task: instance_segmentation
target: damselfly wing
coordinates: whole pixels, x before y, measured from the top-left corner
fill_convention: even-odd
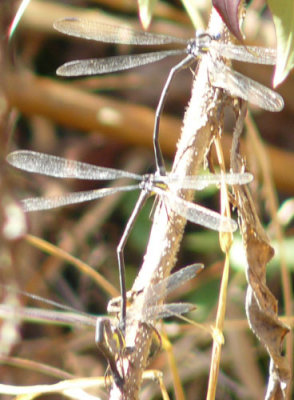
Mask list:
[[[120,359],[127,356],[124,340],[120,326],[116,318],[112,318],[92,315],[78,311],[69,306],[32,294],[8,287],[1,286],[6,290],[30,297],[34,299],[65,310],[66,311],[60,311],[26,307],[17,307],[6,304],[0,304],[0,319],[8,319],[14,316],[24,320],[32,322],[61,324],[73,326],[78,325],[83,325],[95,327],[95,341],[100,351],[107,361],[115,383],[119,386],[123,386],[123,366],[119,370],[117,365]],[[147,307],[140,313],[131,307],[127,314],[127,323],[132,325],[135,320],[151,325],[155,320],[174,316],[178,316],[195,309],[195,305],[188,303],[172,303],[170,304],[161,304],[157,306]],[[194,278],[203,266],[199,264],[195,264],[186,267],[166,278],[159,283],[150,286],[151,293],[157,293],[157,300],[165,296],[176,288]]]
[[[251,181],[253,177],[248,173],[226,174],[203,176],[195,176],[181,177],[173,174],[165,175],[156,174],[140,175],[110,168],[106,168],[36,152],[23,150],[10,153],[7,157],[7,161],[12,165],[23,170],[60,178],[73,178],[93,180],[112,180],[124,177],[133,179],[139,182],[133,185],[111,188],[105,188],[81,192],[76,192],[54,197],[33,197],[21,201],[26,212],[50,209],[71,204],[79,203],[104,197],[111,194],[135,190],[140,190],[140,194],[117,248],[122,303],[121,318],[125,321],[126,311],[126,297],[125,274],[123,251],[129,234],[139,213],[148,197],[154,194],[158,195],[166,206],[167,210],[171,210],[189,221],[217,231],[231,232],[237,229],[236,222],[202,206],[187,201],[177,196],[177,189],[202,189],[209,185],[224,182],[230,184],[245,184]]]
[[[176,73],[192,64],[197,58],[204,54],[210,54],[210,61],[208,65],[208,70],[210,81],[215,87],[219,87],[227,91],[232,97],[239,97],[266,110],[273,111],[280,111],[283,107],[284,103],[282,98],[279,94],[247,77],[234,71],[223,63],[219,58],[226,58],[250,63],[276,65],[276,50],[272,49],[254,46],[245,46],[221,43],[218,36],[212,36],[204,32],[196,32],[194,38],[188,40],[168,35],[157,34],[148,32],[137,32],[125,26],[117,26],[105,24],[98,21],[80,18],[65,18],[54,23],[54,28],[65,34],[81,38],[109,43],[113,43],[137,45],[174,45],[178,47],[172,50],[168,49],[159,51],[132,55],[125,55],[96,59],[77,60],[66,63],[57,69],[57,74],[63,76],[76,76],[101,74],[120,71],[158,61],[167,57],[181,54],[186,57],[172,68],[162,91],[156,112],[153,136],[156,170],[164,175],[165,171],[164,161],[159,143],[159,123],[165,100],[171,82]]]

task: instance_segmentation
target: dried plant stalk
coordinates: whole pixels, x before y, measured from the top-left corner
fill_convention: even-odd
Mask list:
[[[219,109],[226,100],[221,91],[212,87],[208,79],[207,66],[209,55],[204,55],[199,63],[193,86],[191,100],[185,114],[181,138],[178,145],[172,172],[180,176],[195,174],[202,165],[214,136],[218,131],[218,127],[215,122],[220,120]],[[156,210],[147,249],[142,267],[133,287],[135,292],[167,276],[175,264],[186,221],[182,218],[169,212],[167,217],[167,209],[160,203]],[[126,346],[136,349],[128,358],[125,374],[125,383],[121,392],[118,387],[113,387],[110,393],[110,399],[138,399],[143,370],[146,368],[150,342],[150,326],[138,323],[126,328]],[[219,17],[216,13],[212,12],[209,31],[212,34],[223,31],[223,26]],[[143,296],[137,304],[135,299],[134,307],[141,308],[143,315],[144,309],[150,304],[149,291],[145,289]],[[184,191],[181,196],[187,200],[191,200],[193,195],[192,191]]]

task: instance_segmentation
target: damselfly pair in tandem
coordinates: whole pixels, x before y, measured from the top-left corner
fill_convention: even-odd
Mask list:
[[[249,78],[231,69],[220,58],[232,59],[250,63],[276,65],[276,53],[274,49],[252,46],[244,46],[220,43],[218,36],[213,36],[204,32],[196,32],[195,37],[189,40],[171,36],[146,32],[136,32],[128,27],[109,25],[93,20],[78,18],[65,18],[54,23],[54,28],[61,32],[72,36],[109,43],[140,45],[175,45],[183,47],[179,49],[169,49],[141,54],[117,56],[97,59],[76,60],[64,64],[56,70],[58,75],[71,77],[76,76],[101,74],[124,70],[157,61],[169,56],[180,55],[187,55],[184,59],[172,68],[166,81],[157,107],[153,135],[153,142],[155,155],[156,171],[165,174],[164,162],[159,142],[159,122],[168,90],[173,78],[178,71],[189,66],[199,57],[205,54],[209,54],[208,71],[209,80],[213,86],[224,89],[233,97],[239,97],[268,111],[280,111],[284,104],[282,97],[277,93]]]
[[[122,361],[129,354],[137,349],[126,348],[124,337],[122,333],[120,325],[116,318],[96,316],[80,312],[68,306],[41,297],[36,295],[3,286],[3,290],[11,291],[18,295],[24,295],[36,300],[64,310],[66,311],[58,311],[27,307],[22,307],[5,304],[0,304],[0,319],[9,319],[13,316],[26,321],[43,323],[48,322],[73,326],[78,326],[82,325],[95,327],[95,341],[98,348],[107,361],[114,381],[117,386],[122,387],[124,382],[124,372]],[[168,294],[180,286],[195,278],[204,266],[200,264],[194,264],[181,269],[160,282],[149,286],[146,290],[148,291],[148,303],[143,309],[132,304],[127,308],[126,325],[131,327],[136,323],[144,324],[157,332],[154,326],[155,320],[173,317],[179,317],[197,308],[193,304],[187,303],[169,303],[157,304],[164,300]],[[115,313],[118,311],[115,306],[115,302],[111,300],[109,309]],[[142,296],[143,293],[137,293],[136,296]]]
[[[137,190],[142,190],[127,224],[117,249],[121,295],[122,299],[121,306],[121,320],[124,321],[126,316],[126,296],[125,271],[123,251],[128,237],[137,216],[149,196],[156,195],[163,201],[167,211],[171,210],[189,221],[217,231],[231,232],[237,229],[236,222],[202,206],[184,200],[177,195],[177,190],[188,189],[201,190],[210,185],[224,183],[232,185],[249,183],[254,177],[249,173],[215,174],[191,176],[178,176],[173,174],[161,175],[157,174],[141,175],[119,170],[97,166],[37,152],[23,150],[10,153],[7,157],[7,161],[12,165],[25,171],[42,174],[59,178],[73,178],[91,180],[112,180],[122,178],[129,178],[140,182],[139,183],[126,186],[70,193],[59,196],[43,198],[39,197],[22,200],[23,208],[27,212],[50,209],[66,205],[84,202],[104,197],[116,193]]]

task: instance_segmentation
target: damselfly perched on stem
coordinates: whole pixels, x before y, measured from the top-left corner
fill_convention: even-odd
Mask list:
[[[222,182],[232,185],[249,183],[254,177],[249,173],[196,175],[184,177],[172,174],[163,175],[155,174],[140,175],[115,169],[101,167],[85,163],[36,152],[24,150],[11,153],[7,156],[7,161],[12,165],[26,171],[61,178],[73,178],[91,180],[112,180],[120,178],[129,178],[140,182],[132,185],[112,188],[108,188],[70,193],[54,197],[33,197],[21,201],[26,212],[51,209],[58,207],[97,199],[120,192],[140,190],[140,195],[129,219],[117,248],[121,295],[122,299],[121,310],[121,320],[125,322],[126,312],[126,299],[125,270],[123,252],[127,239],[137,216],[149,196],[156,195],[162,200],[168,210],[170,209],[182,217],[192,222],[217,231],[230,232],[237,230],[236,222],[213,211],[180,198],[177,194],[177,190],[188,189],[201,190],[212,184],[218,184]]]
[[[252,46],[244,46],[220,43],[217,37],[204,32],[196,32],[194,38],[188,40],[167,35],[134,31],[128,27],[109,25],[93,20],[78,18],[65,18],[54,23],[54,28],[63,33],[73,36],[102,42],[137,45],[161,45],[172,44],[183,47],[179,49],[157,51],[142,54],[126,55],[95,59],[76,60],[66,63],[57,69],[57,74],[63,76],[77,76],[101,74],[124,70],[154,62],[173,55],[186,55],[184,59],[171,69],[161,94],[156,112],[153,136],[153,141],[155,156],[156,170],[163,175],[165,171],[164,162],[159,142],[159,122],[168,90],[172,80],[177,72],[189,66],[199,57],[204,54],[209,54],[208,72],[210,81],[213,86],[225,89],[232,97],[239,97],[266,110],[273,111],[280,111],[283,107],[284,103],[282,98],[279,94],[230,68],[221,61],[220,57],[251,63],[275,65],[276,61],[276,53],[274,49]]]
[[[0,304],[0,319],[11,318],[12,315],[27,321],[44,323],[45,322],[68,325],[83,325],[95,327],[95,341],[98,348],[107,361],[114,380],[117,386],[123,386],[123,368],[121,365],[120,372],[117,366],[118,361],[126,357],[128,352],[136,350],[134,349],[126,349],[120,325],[116,319],[103,316],[98,316],[92,315],[78,311],[69,306],[9,287],[3,286],[4,290],[31,297],[32,299],[46,303],[52,306],[66,310],[67,311],[58,311],[27,307],[22,307],[5,304]],[[126,323],[131,325],[136,321],[149,325],[154,329],[154,321],[160,319],[181,315],[189,312],[196,308],[192,303],[182,303],[156,304],[159,300],[164,301],[165,297],[172,291],[195,277],[204,266],[200,264],[194,264],[181,269],[160,282],[148,287],[150,294],[150,300],[148,308],[141,310],[136,309],[131,305],[127,310]],[[140,292],[136,295],[140,296]]]

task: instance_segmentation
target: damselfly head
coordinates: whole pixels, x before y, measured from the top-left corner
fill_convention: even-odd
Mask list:
[[[144,174],[140,183],[139,182],[139,187],[141,190],[145,190],[151,193],[155,184],[156,179],[155,178],[155,174]],[[158,178],[158,175],[157,176]]]

